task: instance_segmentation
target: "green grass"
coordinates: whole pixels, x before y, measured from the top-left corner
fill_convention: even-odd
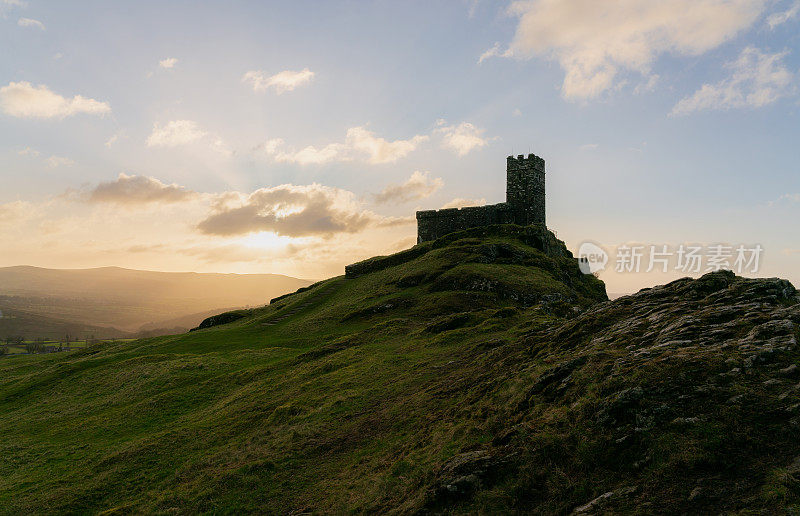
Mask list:
[[[74,352],[0,358],[0,513],[17,513],[326,512],[410,512],[441,506],[467,512],[525,511],[564,512],[624,480],[620,468],[630,462],[609,434],[594,423],[594,415],[623,383],[606,375],[620,349],[601,353],[564,380],[570,388],[557,396],[547,388],[532,395],[532,385],[572,354],[532,337],[554,331],[579,309],[606,298],[602,282],[579,273],[571,256],[547,256],[517,238],[513,227],[477,238],[468,232],[414,259],[353,279],[333,278],[252,313],[251,317],[187,334],[98,345]],[[493,470],[479,493],[458,503],[433,496],[448,460],[461,453],[487,449],[509,456],[508,473]],[[681,454],[669,452],[676,435],[670,431],[656,436],[653,460],[663,474],[674,475]],[[713,457],[720,428],[697,428],[690,445]],[[767,504],[788,499],[778,472],[759,495]],[[274,325],[264,325],[297,308],[298,312]]]
[[[66,354],[20,356],[0,361],[0,454],[8,460],[0,462],[0,506],[10,511],[51,511],[62,512],[107,510],[166,511],[173,507],[191,511],[286,510],[320,506],[332,510],[373,510],[405,500],[409,507],[423,503],[418,487],[430,478],[430,465],[446,459],[470,443],[485,443],[492,434],[465,421],[444,422],[441,418],[465,392],[442,393],[441,378],[457,371],[453,364],[472,361],[477,346],[503,332],[510,340],[516,332],[509,324],[523,318],[517,310],[510,317],[494,318],[497,308],[520,305],[500,292],[453,290],[441,285],[475,253],[471,243],[434,250],[421,258],[353,280],[338,277],[253,312],[253,316],[229,324],[175,336],[105,344]],[[426,331],[430,323],[455,312],[472,312],[467,326],[440,334]],[[536,286],[549,272],[509,265],[504,287],[517,278],[525,288]],[[474,264],[470,278],[495,276],[504,270],[502,265]],[[510,237],[492,240],[534,256],[537,252]],[[429,277],[413,286],[397,286],[401,279],[423,272]],[[272,326],[263,324],[302,305],[300,312]]]

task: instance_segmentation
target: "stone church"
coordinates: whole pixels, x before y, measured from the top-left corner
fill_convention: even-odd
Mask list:
[[[418,211],[416,215],[418,226],[418,243],[436,239],[447,234],[470,228],[495,224],[515,224],[523,226],[533,224],[545,225],[545,163],[543,159],[533,154],[527,155],[511,156],[507,157],[507,189],[506,202],[493,205],[435,210]]]

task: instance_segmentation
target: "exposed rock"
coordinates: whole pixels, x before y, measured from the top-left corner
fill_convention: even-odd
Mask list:
[[[635,493],[638,489],[634,486],[628,486],[615,490],[604,493],[584,505],[577,507],[573,512],[573,514],[593,514],[603,510],[603,509],[611,499],[625,497]]]
[[[510,457],[502,457],[491,454],[485,450],[477,450],[462,453],[454,456],[443,464],[438,474],[438,479],[428,498],[427,509],[432,510],[445,503],[451,503],[469,498],[474,492],[491,480],[493,475],[505,467]]]
[[[252,314],[252,310],[237,310],[223,313],[209,317],[203,320],[198,327],[192,329],[189,331],[194,331],[230,323],[244,318]]]

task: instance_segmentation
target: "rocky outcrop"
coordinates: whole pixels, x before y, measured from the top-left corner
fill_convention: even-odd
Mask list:
[[[194,331],[230,323],[252,315],[252,310],[237,310],[235,311],[227,312],[215,315],[207,318],[202,321],[199,326],[191,329],[190,331]]]
[[[781,279],[745,279],[723,270],[695,279],[682,279],[612,301],[598,303],[573,316],[533,330],[522,341],[524,350],[520,356],[506,355],[491,382],[517,382],[520,395],[496,414],[497,427],[505,429],[486,446],[450,460],[475,465],[457,470],[444,463],[437,483],[433,486],[428,507],[434,512],[445,512],[459,505],[475,509],[499,493],[523,493],[514,509],[520,512],[594,514],[621,513],[713,513],[747,511],[768,513],[794,505],[800,498],[800,329],[800,297],[793,284]],[[502,348],[491,348],[495,361]],[[485,466],[487,456],[496,467]]]

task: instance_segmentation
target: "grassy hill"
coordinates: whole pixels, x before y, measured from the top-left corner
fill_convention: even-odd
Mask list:
[[[103,327],[77,322],[63,320],[6,306],[0,299],[0,339],[13,336],[22,336],[29,339],[40,338],[51,340],[63,340],[68,335],[73,339],[78,338],[82,339],[88,336],[93,336],[97,338],[126,338],[129,334],[112,327]]]
[[[264,308],[240,312],[238,320],[185,334],[123,343],[55,355],[0,358],[0,505],[6,513],[143,512],[479,512],[592,513],[608,511],[675,512],[771,512],[796,506],[800,489],[800,392],[797,369],[800,307],[794,286],[783,280],[748,280],[723,272],[682,280],[608,302],[602,282],[582,274],[562,242],[541,229],[503,226],[459,232],[393,256],[372,259],[351,270],[350,277],[334,277]]]

